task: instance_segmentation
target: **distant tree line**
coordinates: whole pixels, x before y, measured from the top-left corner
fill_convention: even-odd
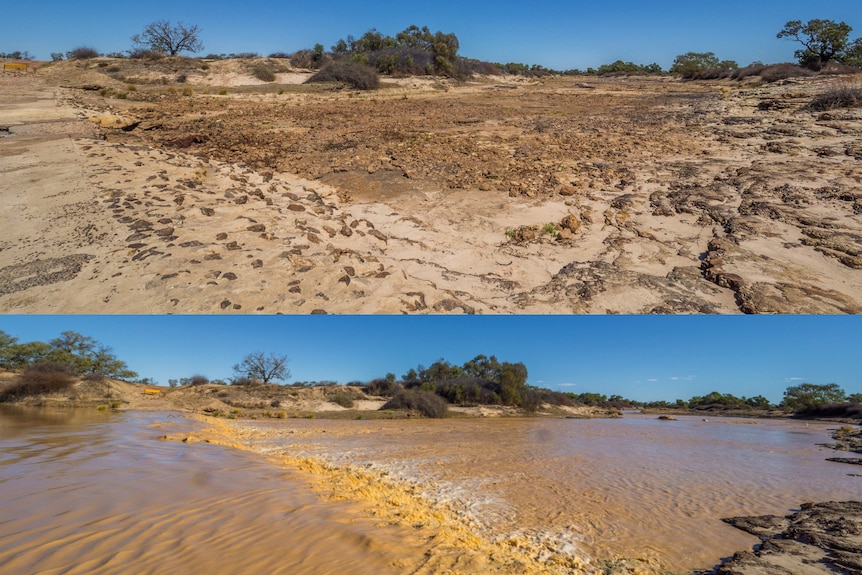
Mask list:
[[[687,400],[679,399],[672,401],[665,400],[646,402],[630,400],[618,395],[607,396],[603,394],[593,393],[569,394],[576,403],[586,405],[620,408],[653,408],[676,409],[779,409],[792,412],[800,412],[828,405],[841,404],[862,404],[862,393],[847,394],[841,387],[834,383],[826,384],[803,383],[803,384],[787,387],[782,400],[779,404],[773,404],[765,397],[761,395],[750,397],[739,397],[714,391],[702,396],[695,396]]]
[[[30,60],[32,55],[27,51],[13,51],[11,52],[0,52],[0,59],[25,60]]]
[[[318,69],[340,62],[339,74],[349,83],[360,77],[356,71],[345,68],[345,63],[366,66],[381,74],[394,75],[432,75],[463,78],[475,74],[511,74],[536,77],[551,75],[634,75],[670,73],[688,79],[740,79],[759,74],[769,67],[757,62],[742,68],[734,60],[721,60],[712,52],[688,52],[677,56],[669,70],[665,72],[658,63],[640,64],[620,60],[584,71],[576,69],[556,70],[536,64],[487,62],[461,57],[459,40],[455,34],[439,31],[433,32],[426,26],[411,25],[393,36],[386,35],[373,28],[357,38],[351,35],[339,40],[326,52],[322,43],[290,54],[277,51],[268,57],[289,59],[294,67]],[[852,27],[846,23],[813,18],[804,24],[799,20],[788,21],[777,34],[777,38],[797,41],[802,47],[794,53],[801,67],[817,71],[832,63],[862,68],[862,38],[850,39]],[[159,20],[146,25],[142,32],[132,37],[132,48],[125,53],[111,53],[110,57],[150,58],[200,52],[203,48],[200,26]],[[94,48],[80,47],[65,53],[52,53],[52,60],[93,58],[100,55]],[[244,52],[227,54],[208,54],[209,59],[252,58],[260,57],[255,53]],[[777,79],[800,72],[788,68],[789,64],[779,64],[780,70],[766,70],[767,75]],[[25,50],[0,54],[3,58],[26,59],[30,56]],[[360,81],[368,88],[369,79],[364,76]]]

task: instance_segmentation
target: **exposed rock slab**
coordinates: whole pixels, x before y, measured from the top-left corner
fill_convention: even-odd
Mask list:
[[[838,573],[858,575],[862,572],[862,501],[810,503],[803,504],[800,511],[784,517],[774,516],[736,517],[725,519],[729,524],[760,537],[764,541],[756,550],[737,553],[717,569],[717,575],[831,575]]]

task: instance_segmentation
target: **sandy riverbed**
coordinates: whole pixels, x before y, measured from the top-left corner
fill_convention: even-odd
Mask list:
[[[0,206],[8,217],[0,238],[0,310],[15,313],[612,313],[860,313],[862,306],[859,252],[862,247],[862,180],[858,144],[862,122],[859,108],[817,114],[804,109],[810,98],[842,79],[814,78],[764,86],[682,83],[667,79],[552,79],[530,82],[491,78],[465,84],[393,83],[373,94],[296,87],[301,76],[285,76],[279,87],[250,81],[241,91],[242,71],[210,69],[187,78],[188,97],[138,74],[135,89],[103,72],[113,66],[63,64],[30,76],[3,76]],[[230,87],[227,96],[219,96],[216,84]]]

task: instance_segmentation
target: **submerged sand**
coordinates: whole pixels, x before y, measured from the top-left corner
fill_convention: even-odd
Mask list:
[[[855,108],[819,113],[805,109],[812,97],[845,79],[811,78],[770,85],[683,83],[668,79],[548,79],[538,83],[491,77],[463,84],[403,81],[372,94],[295,87],[298,77],[284,76],[279,87],[250,81],[235,64],[213,63],[173,89],[132,70],[138,84],[122,101],[114,96],[130,86],[103,72],[132,62],[51,65],[37,75],[0,77],[3,131],[0,140],[0,207],[7,216],[0,238],[0,311],[29,313],[862,313],[862,169],[859,162],[862,110]],[[215,85],[231,87],[227,96],[218,96]]]

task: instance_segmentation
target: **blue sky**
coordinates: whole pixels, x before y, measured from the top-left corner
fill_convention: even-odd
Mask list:
[[[774,37],[788,19],[806,20],[814,18],[842,20],[857,28],[852,37],[862,36],[862,9],[858,0],[835,0],[822,4],[799,0],[727,0],[723,2],[611,0],[534,0],[529,2],[506,0],[438,0],[427,2],[331,0],[327,2],[278,2],[250,0],[244,2],[152,0],[141,2],[47,0],[31,6],[25,2],[5,2],[0,21],[0,52],[23,50],[47,60],[52,52],[65,52],[85,44],[102,52],[124,51],[130,47],[129,38],[155,19],[201,25],[205,53],[255,52],[265,55],[278,51],[291,52],[321,43],[327,48],[350,33],[357,37],[372,27],[391,35],[413,24],[458,35],[462,55],[491,61],[536,63],[558,69],[597,67],[619,59],[644,64],[656,62],[667,70],[678,53],[714,51],[719,58],[737,60],[741,66],[756,60],[773,62],[792,61],[795,43]]]
[[[685,399],[715,390],[740,396],[763,395],[777,403],[788,386],[803,383],[837,383],[849,393],[862,392],[862,371],[858,365],[862,317],[824,316],[482,316],[464,317],[442,316],[0,316],[0,329],[24,341],[48,341],[66,330],[78,331],[108,345],[139,374],[166,385],[169,379],[201,374],[214,378],[226,377],[247,352],[273,352],[289,356],[294,380],[366,381],[390,371],[400,376],[420,364],[429,365],[441,357],[459,365],[479,354],[495,355],[502,361],[525,362],[531,384],[564,391],[618,394],[638,400]]]

